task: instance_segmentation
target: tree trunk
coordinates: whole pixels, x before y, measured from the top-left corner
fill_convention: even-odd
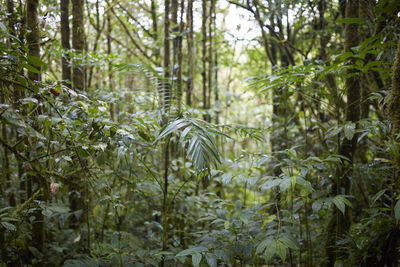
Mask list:
[[[171,90],[169,82],[170,74],[170,41],[169,37],[170,21],[169,17],[170,15],[170,2],[169,0],[165,0],[164,6],[165,10],[164,21],[164,55],[163,59],[164,75],[164,86],[161,97],[163,101],[163,108],[166,113],[169,109],[171,97]]]
[[[27,27],[29,31],[27,35],[28,56],[33,57],[40,59],[40,35],[39,28],[38,15],[39,0],[27,0],[27,8],[26,17]],[[34,213],[35,219],[32,223],[32,240],[33,246],[39,250],[39,251],[43,251],[44,247],[45,234],[44,231],[44,219],[41,208],[38,205]],[[30,191],[32,186],[37,182],[39,190],[46,188],[40,181],[38,175],[27,175],[29,191]],[[40,66],[35,66],[39,71],[39,73],[28,71],[28,77],[33,81],[40,81]],[[38,198],[39,201],[45,201],[44,192],[41,192]]]
[[[70,38],[69,15],[69,5],[70,1],[68,0],[61,0],[60,7],[61,5],[61,42],[64,52],[62,56],[62,79],[65,85],[69,87],[70,87],[69,81],[70,83],[71,81],[71,65],[69,53],[70,47]]]
[[[388,105],[388,114],[391,121],[393,125],[392,129],[392,133],[397,145],[398,150],[400,147],[400,114],[399,110],[400,102],[400,42],[399,40],[395,60],[393,65],[392,76],[392,88],[390,94],[390,98]],[[395,195],[399,193],[399,187],[400,165],[400,156],[397,155],[395,158],[396,170],[394,176],[394,191]]]
[[[346,195],[350,193],[350,189],[353,165],[353,157],[356,150],[358,136],[355,133],[353,137],[350,141],[345,137],[339,149],[339,154],[349,159],[347,160],[343,160],[343,164],[336,178],[336,182],[333,188],[333,195],[342,194]],[[343,214],[335,208],[333,217],[331,220],[328,230],[327,252],[329,261],[328,266],[334,266],[336,259],[342,256],[343,253],[335,248],[336,240],[339,238],[349,229],[351,221],[351,210],[346,206],[345,214]],[[360,118],[360,98],[361,90],[358,70],[352,69],[347,70],[345,84],[347,91],[347,101],[345,111],[345,119],[347,123],[357,123]],[[352,52],[352,48],[358,45],[359,41],[358,30],[358,24],[348,23],[345,28],[345,40],[344,44],[345,52]],[[346,18],[359,18],[359,0],[348,0],[346,7]],[[348,63],[351,65],[355,64],[356,58],[351,58]]]
[[[177,48],[178,49],[177,56],[178,69],[177,72],[177,99],[178,111],[180,114],[182,99],[182,78],[183,60],[182,45],[183,37],[182,35],[184,27],[183,15],[184,13],[184,0],[181,0],[180,17],[179,32]]]
[[[187,17],[187,23],[188,33],[187,38],[188,60],[188,71],[186,99],[186,104],[191,107],[192,103],[193,81],[193,70],[194,66],[193,61],[193,0],[188,0]]]
[[[27,36],[28,56],[36,57],[40,60],[40,38],[38,18],[39,14],[38,15],[38,10],[39,0],[27,0],[27,14],[26,19],[28,31]],[[40,73],[32,72],[28,71],[28,77],[33,81],[40,81]],[[39,70],[40,72],[40,66],[35,66]]]
[[[77,55],[74,56],[82,57],[84,52],[85,37],[84,34],[84,23],[83,19],[84,11],[83,1],[79,0],[72,0],[72,8],[73,20],[72,27],[72,47]],[[79,186],[74,185],[70,187],[70,193],[69,197],[70,207],[73,212],[80,211],[81,209],[82,213],[78,220],[73,215],[71,221],[73,227],[77,228],[79,224],[85,221],[87,214],[87,210],[85,207],[85,191],[86,190],[82,189],[83,182],[80,178],[76,177],[74,179],[78,182]],[[74,60],[73,65],[73,71],[72,82],[74,90],[79,91],[86,89],[85,88],[84,71],[83,60]],[[85,163],[80,157],[78,160],[81,166],[84,167]]]
[[[84,21],[84,5],[83,7],[84,2],[80,0],[72,0],[72,12],[73,16],[72,31],[72,46],[78,56],[81,57],[83,56],[85,44]],[[78,91],[85,89],[84,76],[84,70],[83,57],[82,60],[75,60],[73,63],[73,88]]]
[[[111,12],[107,12],[106,17],[107,15],[107,53],[110,57],[111,56],[112,50],[112,46],[111,35],[112,31],[111,16]],[[108,76],[109,88],[110,92],[114,91],[113,75],[112,68],[112,61],[110,58],[108,61]],[[115,121],[115,105],[114,103],[110,103],[110,116],[113,121]]]
[[[172,75],[172,79],[171,83],[172,87],[171,89],[172,97],[176,102],[177,98],[177,91],[174,89],[177,88],[177,66],[176,68],[178,57],[178,46],[179,38],[177,35],[179,34],[178,17],[178,0],[171,0],[171,18],[172,26],[171,30],[174,37],[173,40],[173,53],[172,57],[173,61],[172,68],[173,72]],[[171,147],[175,147],[174,145]]]
[[[207,55],[208,63],[208,84],[207,103],[207,107],[210,111],[211,105],[211,100],[213,84],[213,76],[214,72],[213,71],[214,67],[213,48],[213,26],[212,19],[213,9],[215,5],[215,0],[211,0],[210,2],[209,11],[208,18],[209,16],[208,29],[208,57]],[[209,115],[207,120],[211,121],[211,115]]]
[[[151,3],[151,7],[152,27],[152,36],[155,43],[153,50],[154,61],[156,62],[158,68],[161,64],[161,58],[159,46],[158,24],[157,15],[157,6],[155,0],[152,0]]]
[[[207,91],[208,93],[207,86],[207,45],[206,47],[207,41],[207,0],[202,0],[202,24],[201,28],[202,38],[202,73],[201,71],[202,79],[203,103],[203,110],[204,112],[208,112],[208,104],[207,99],[208,101]],[[207,113],[203,115],[204,120],[209,121],[209,117]]]

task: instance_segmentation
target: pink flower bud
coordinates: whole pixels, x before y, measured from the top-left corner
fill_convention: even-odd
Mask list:
[[[51,183],[50,187],[51,193],[55,195],[59,191],[60,185],[61,184],[55,183]]]

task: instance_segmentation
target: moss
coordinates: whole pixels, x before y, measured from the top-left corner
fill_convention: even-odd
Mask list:
[[[388,104],[388,113],[389,117],[393,124],[393,135],[396,136],[400,133],[400,41],[399,41],[396,54],[392,72],[392,88]]]

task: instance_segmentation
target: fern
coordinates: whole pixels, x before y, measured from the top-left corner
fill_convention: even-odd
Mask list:
[[[230,138],[221,132],[215,129],[208,123],[200,119],[192,118],[179,118],[166,125],[155,141],[156,142],[169,136],[175,134],[179,136],[179,140],[178,144],[180,150],[185,150],[187,156],[196,167],[196,169],[200,172],[210,169],[211,165],[216,166],[221,163],[220,156],[215,140],[214,136],[217,135]]]

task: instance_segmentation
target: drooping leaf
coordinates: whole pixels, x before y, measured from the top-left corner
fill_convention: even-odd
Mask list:
[[[205,256],[207,262],[209,266],[210,267],[216,267],[217,265],[217,259],[215,255],[210,253],[206,253]]]
[[[269,262],[276,253],[277,251],[277,245],[274,239],[271,238],[271,240],[266,247],[264,254],[264,255],[266,262]]]
[[[209,250],[205,247],[200,246],[198,247],[194,247],[184,250],[180,252],[176,255],[178,257],[190,255],[194,254],[195,253],[206,252]]]
[[[396,221],[399,221],[400,219],[400,199],[399,199],[396,204],[394,208],[395,216]]]
[[[1,224],[3,227],[10,231],[15,231],[16,229],[16,228],[13,224],[3,221],[2,220]]]
[[[285,262],[286,258],[286,248],[287,248],[280,240],[276,240],[276,247],[277,253],[283,262]]]
[[[198,253],[194,253],[193,255],[192,253],[192,262],[194,267],[199,267],[202,257],[202,254]]]

